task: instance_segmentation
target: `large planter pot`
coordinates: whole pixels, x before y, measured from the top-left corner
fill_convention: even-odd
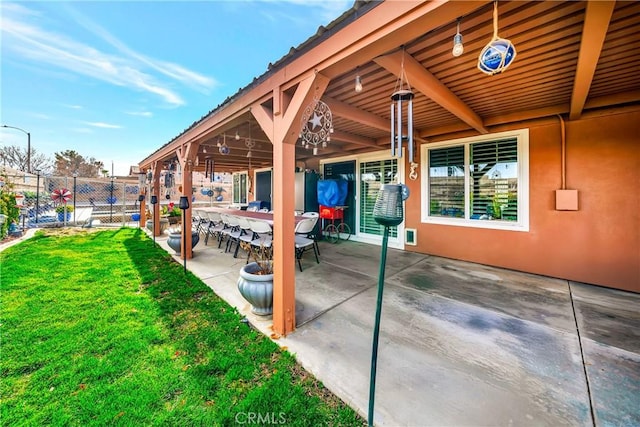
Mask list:
[[[252,313],[263,316],[272,314],[273,302],[273,274],[260,275],[255,273],[259,271],[258,263],[252,262],[242,267],[240,271],[240,276],[237,282],[238,289],[240,293],[252,306]]]
[[[181,221],[181,217],[179,216],[169,216],[167,217],[169,224],[174,225]]]
[[[169,233],[167,243],[170,248],[174,250],[176,254],[181,254],[182,245],[181,232],[175,233]],[[194,248],[199,241],[199,235],[196,231],[192,231],[192,243],[191,247]]]
[[[159,233],[162,234],[165,232],[169,225],[169,221],[165,218],[160,218],[160,228]],[[148,230],[153,232],[153,219],[148,219],[145,225]]]

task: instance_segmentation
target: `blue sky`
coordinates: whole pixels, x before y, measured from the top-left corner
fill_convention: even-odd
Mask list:
[[[69,149],[104,162],[108,170],[113,162],[116,175],[127,174],[129,168],[177,135],[228,97],[266,71],[268,63],[276,61],[316,32],[318,26],[327,24],[351,7],[353,0],[231,0],[227,1],[147,1],[1,2],[0,124],[18,127],[31,133],[31,145],[38,152],[53,157],[53,153]],[[0,128],[0,145],[26,145],[26,136],[19,131]]]

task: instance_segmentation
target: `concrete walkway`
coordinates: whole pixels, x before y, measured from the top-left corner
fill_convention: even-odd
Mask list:
[[[375,412],[375,425],[405,426],[562,426],[640,426],[640,295],[453,260],[389,249],[386,273],[378,360]],[[296,276],[297,331],[275,341],[295,355],[298,361],[337,395],[367,418],[372,337],[375,310],[380,247],[354,242],[320,243],[321,263],[317,265],[311,253],[303,259],[304,271]],[[234,259],[211,241],[207,247],[202,239],[187,267],[266,335],[271,335],[271,319],[250,314],[250,306],[237,292],[236,281],[245,258]],[[171,252],[162,237],[156,241]]]

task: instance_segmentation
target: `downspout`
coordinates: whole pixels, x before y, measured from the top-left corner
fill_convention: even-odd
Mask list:
[[[560,121],[561,131],[561,189],[564,190],[566,189],[566,132],[565,123],[561,115],[559,113],[558,116]]]
[[[561,130],[561,189],[555,191],[556,199],[555,209],[559,211],[578,211],[578,190],[566,188],[566,130],[565,123],[561,115],[558,114]]]

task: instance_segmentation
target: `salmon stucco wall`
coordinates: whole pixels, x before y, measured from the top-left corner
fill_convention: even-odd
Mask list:
[[[405,246],[408,250],[485,264],[636,292],[640,292],[640,111],[636,110],[566,122],[566,188],[578,190],[579,209],[575,211],[555,211],[555,190],[561,189],[561,143],[559,119],[529,128],[529,204],[530,228],[528,232],[522,232],[440,225],[422,223],[420,208],[426,204],[426,196],[420,192],[419,184],[412,182],[412,193],[421,196],[408,199],[406,209],[406,227],[418,229],[418,246]],[[525,126],[512,126],[514,130]]]

